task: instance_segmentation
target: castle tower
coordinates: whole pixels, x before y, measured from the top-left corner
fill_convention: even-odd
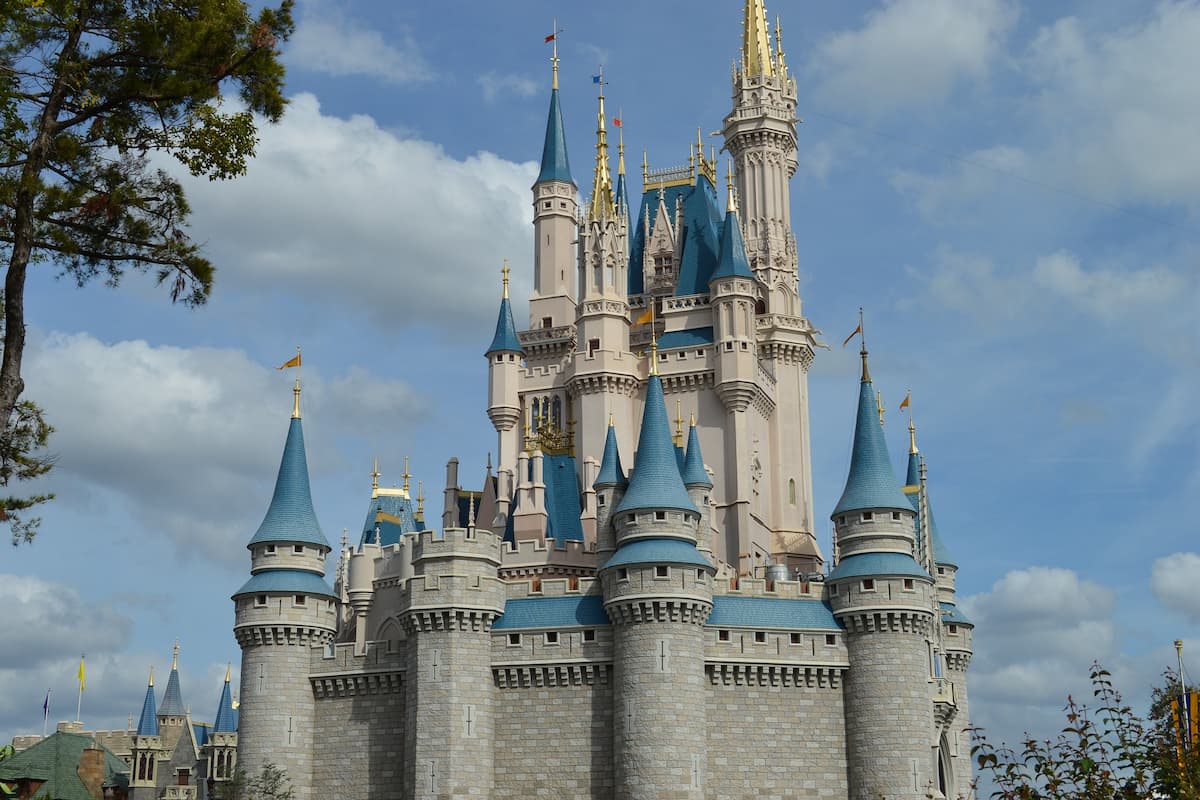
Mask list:
[[[498,435],[498,468],[513,470],[516,466],[520,432],[518,426],[521,418],[519,383],[524,352],[516,333],[509,297],[509,268],[506,260],[503,269],[503,284],[502,297],[494,337],[485,355],[488,360],[488,415]]]
[[[712,609],[712,566],[695,547],[699,514],[681,478],[666,414],[661,381],[651,368],[635,466],[626,491],[612,515],[618,548],[599,571],[606,610],[613,623],[615,797],[625,800],[704,797],[707,750],[704,733],[707,721],[704,697],[704,624]]]
[[[183,733],[187,718],[187,708],[183,702],[178,666],[179,645],[177,641],[173,647],[172,665],[162,703],[157,712],[158,729],[165,751],[172,753],[179,738]]]
[[[130,800],[151,800],[157,796],[156,781],[157,760],[163,755],[163,748],[155,702],[153,670],[151,670],[143,706],[132,745],[132,764],[130,778]]]
[[[713,485],[705,467],[694,415],[691,420],[684,465],[681,475],[690,498],[700,514],[697,526],[697,548],[711,559],[712,551],[711,532],[710,497]]]
[[[846,674],[844,693],[848,769],[852,799],[887,796],[899,800],[918,800],[936,785],[936,746],[931,661],[934,626],[934,581],[915,559],[915,514],[893,473],[880,423],[864,345],[861,354],[863,368],[850,468],[843,493],[833,513],[839,561],[827,580],[833,613],[845,629],[850,668]]]
[[[718,263],[709,284],[714,326],[714,344],[716,348],[716,390],[725,411],[723,425],[725,462],[722,466],[725,475],[726,535],[727,551],[720,554],[723,560],[736,565],[743,574],[751,570],[751,513],[752,509],[751,450],[747,445],[752,435],[747,410],[757,393],[757,349],[754,314],[756,281],[748,263],[731,182],[729,189],[726,214],[720,240]]]
[[[636,365],[630,350],[630,314],[628,302],[628,215],[618,202],[621,193],[615,193],[609,166],[603,74],[600,74],[598,102],[595,163],[592,193],[579,234],[579,268],[581,296],[576,323],[577,339],[573,375],[567,384],[575,399],[578,420],[598,420],[613,416],[620,427],[629,430],[632,426],[632,398],[637,386]],[[602,446],[601,431],[595,426],[581,425],[576,428],[576,451],[585,454],[598,453]]]
[[[551,99],[539,174],[532,188],[534,213],[533,218],[535,239],[533,292],[530,298],[530,329],[546,329],[572,324],[576,309],[574,242],[576,238],[576,223],[579,213],[577,189],[571,174],[559,101],[557,44],[555,39],[552,61],[553,71]]]
[[[292,416],[272,499],[263,521],[247,546],[251,556],[251,577],[232,597],[235,604],[235,636],[242,651],[237,761],[249,776],[257,775],[265,763],[273,763],[285,770],[294,786],[297,800],[310,800],[315,702],[308,676],[310,648],[332,643],[336,628],[336,597],[324,578],[326,557],[331,548],[321,530],[312,505],[300,411],[300,383],[296,381]]]
[[[497,577],[501,548],[500,538],[485,528],[449,528],[442,532],[424,531],[415,537],[413,549],[413,576],[406,585],[398,614],[407,633],[406,710],[402,779],[406,798],[491,797],[494,789],[494,685],[491,668],[491,625],[504,610],[505,588]]]
[[[950,695],[940,697],[934,708],[942,713],[937,755],[937,785],[946,797],[968,796],[972,774],[969,707],[966,674],[973,652],[972,642],[973,624],[957,606],[955,581],[958,567],[949,553],[939,532],[926,485],[924,462],[917,448],[914,422],[909,418],[910,443],[904,492],[918,512],[919,552],[931,566],[935,580],[938,622],[935,640],[935,675],[951,683]]]
[[[226,673],[213,725],[206,744],[208,767],[208,778],[217,785],[234,777],[237,764],[236,751],[238,743],[238,715],[233,706],[231,688],[231,667],[227,667]]]
[[[745,0],[741,60],[733,75],[733,108],[724,121],[723,133],[727,150],[733,155],[747,259],[758,282],[755,324],[759,358],[774,380],[777,405],[768,420],[767,459],[771,466],[769,484],[763,488],[766,507],[759,511],[771,530],[772,559],[804,571],[817,571],[823,562],[814,535],[807,374],[817,345],[815,328],[803,317],[798,288],[798,263],[796,243],[791,227],[789,181],[797,166],[796,85],[786,66],[778,20],[775,29],[776,43],[772,52],[763,0]]]
[[[596,479],[593,484],[596,495],[597,552],[600,559],[604,559],[616,548],[616,539],[612,524],[612,512],[621,501],[628,484],[626,476],[622,467],[614,421],[610,416],[602,458]]]

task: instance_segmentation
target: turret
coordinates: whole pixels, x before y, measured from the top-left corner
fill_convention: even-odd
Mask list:
[[[156,784],[157,778],[157,760],[164,755],[155,701],[153,669],[151,669],[143,706],[138,722],[132,746],[132,757],[133,761],[130,777],[131,799],[136,800],[149,800],[157,796]]]
[[[612,512],[622,500],[627,484],[627,480],[622,467],[614,421],[610,415],[599,472],[593,485],[596,495],[597,550],[602,559],[616,547],[615,534],[612,527]]]
[[[231,686],[231,667],[227,666],[226,672],[212,728],[205,746],[208,754],[208,777],[215,785],[234,778],[237,764],[236,751],[238,743],[238,712],[233,705]]]
[[[574,258],[579,210],[576,185],[571,175],[559,98],[557,43],[555,39],[551,98],[539,173],[533,188],[534,260],[534,285],[530,300],[530,328],[551,328],[570,324],[574,321],[576,300]]]
[[[713,485],[705,466],[701,450],[698,430],[694,416],[691,420],[684,464],[682,471],[682,478],[690,498],[700,513],[700,517],[697,527],[697,547],[711,557],[712,544],[710,540],[711,530],[710,508]]]
[[[165,750],[173,751],[187,721],[187,708],[183,702],[178,666],[179,641],[173,645],[172,665],[162,703],[157,711],[158,732],[162,739]]]
[[[915,536],[913,510],[892,470],[879,417],[864,344],[861,351],[862,373],[850,467],[844,491],[833,513],[839,560],[826,582],[834,615],[847,631],[847,647],[851,665],[845,681],[845,716],[851,797],[885,796],[905,800],[923,798],[936,781],[933,699],[931,695],[934,586],[932,578],[914,558]],[[888,714],[877,713],[886,706]]]
[[[661,382],[654,370],[657,352],[654,346],[635,466],[624,494],[612,515],[619,545],[599,571],[606,611],[613,623],[615,797],[636,800],[667,797],[705,798],[707,704],[696,700],[705,690],[703,626],[711,611],[713,566],[696,548],[696,528],[700,516],[679,471],[664,403]]]
[[[274,491],[266,516],[248,545],[251,555],[251,577],[232,597],[235,604],[235,635],[242,650],[237,761],[249,775],[257,774],[265,763],[275,763],[287,772],[296,790],[296,800],[310,800],[315,711],[314,698],[308,675],[308,649],[332,643],[336,628],[336,597],[324,578],[325,559],[331,548],[321,530],[312,503],[300,411],[300,386],[298,378],[294,390],[294,406]]]
[[[515,469],[518,446],[519,431],[518,426],[521,416],[519,385],[524,352],[516,333],[509,297],[509,268],[506,260],[502,269],[503,279],[502,296],[493,339],[485,355],[488,360],[488,415],[498,435],[498,465],[500,469]]]

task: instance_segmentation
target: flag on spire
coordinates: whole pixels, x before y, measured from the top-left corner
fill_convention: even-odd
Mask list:
[[[80,692],[84,691],[85,687],[85,657],[81,655],[81,658],[77,672],[77,678],[79,682]]]
[[[620,118],[614,117],[612,121],[613,125],[618,128],[622,127],[622,123]]]
[[[899,406],[899,410],[902,411],[910,407],[911,399],[911,389],[909,389],[905,397]]]
[[[549,43],[556,40],[556,33],[552,33],[552,34],[545,36],[544,43]]]
[[[300,352],[298,350],[297,354],[276,369],[280,371],[289,368],[302,366],[302,361]]]
[[[862,327],[861,322],[848,337],[847,336],[843,343],[843,348],[856,336],[862,334]]]

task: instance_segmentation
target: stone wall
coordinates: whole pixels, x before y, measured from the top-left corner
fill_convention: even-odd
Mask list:
[[[319,798],[339,798],[343,800],[398,800],[403,797],[403,756],[405,712],[405,695],[401,682],[376,679],[343,680],[345,688],[321,695],[317,701],[314,734],[316,745],[313,774],[313,796]]]

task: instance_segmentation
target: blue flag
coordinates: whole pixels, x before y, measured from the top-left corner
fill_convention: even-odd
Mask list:
[[[43,714],[44,720],[48,718],[48,706],[50,694],[50,690],[48,689],[44,700],[43,707]]]
[[[593,84],[597,84],[601,83],[601,76],[599,75],[593,75],[592,78]]]

